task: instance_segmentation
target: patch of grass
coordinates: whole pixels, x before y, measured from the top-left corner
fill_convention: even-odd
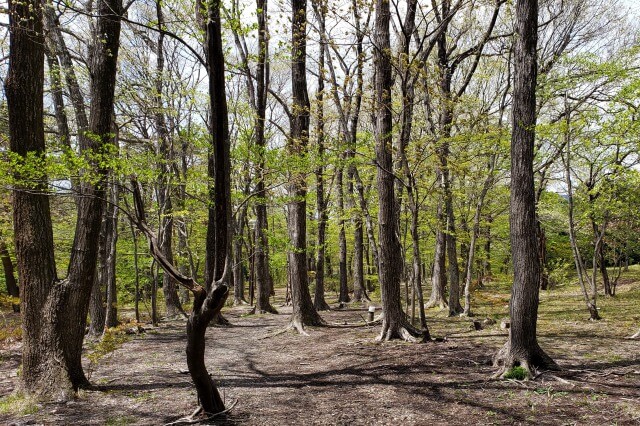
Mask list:
[[[568,395],[568,392],[564,391],[558,391],[554,390],[552,386],[547,386],[549,387],[543,387],[535,389],[534,392],[539,395],[546,395],[550,398],[552,398],[556,396],[564,396]]]
[[[9,343],[21,340],[22,336],[22,331],[20,319],[20,315],[12,312],[13,311],[5,312],[0,310],[0,344],[5,343]]]
[[[136,422],[136,419],[130,416],[118,416],[114,417],[109,417],[106,419],[104,424],[110,426],[123,426],[131,424]]]
[[[526,369],[520,366],[516,366],[507,371],[504,375],[504,378],[507,379],[523,380],[527,378],[528,374]]]
[[[1,398],[0,399],[0,414],[25,415],[34,414],[39,411],[40,407],[33,398],[28,397],[23,394],[17,392]]]
[[[130,324],[124,324],[117,327],[107,329],[100,340],[89,345],[89,350],[87,356],[88,361],[89,359],[88,376],[90,378],[92,373],[95,368],[104,357],[110,354],[122,346],[122,344],[129,340],[129,336],[125,334],[125,330]]]

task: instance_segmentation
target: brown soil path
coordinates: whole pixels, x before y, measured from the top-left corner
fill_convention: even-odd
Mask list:
[[[287,308],[281,308],[281,314],[241,317],[243,309],[235,308],[225,312],[233,327],[209,329],[207,356],[209,368],[229,403],[238,399],[238,404],[222,424],[255,425],[422,425],[436,423],[451,425],[497,424],[620,424],[640,424],[640,342],[613,337],[605,341],[618,355],[609,362],[587,360],[572,353],[569,347],[590,343],[589,336],[561,335],[541,336],[541,343],[552,353],[558,348],[556,359],[565,370],[555,376],[545,375],[532,382],[491,380],[493,369],[489,364],[491,356],[506,339],[506,333],[496,325],[479,332],[469,331],[469,319],[429,319],[433,335],[457,334],[440,343],[412,344],[397,342],[380,344],[373,342],[379,327],[343,326],[361,321],[364,310],[342,310],[322,314],[328,322],[339,326],[311,329],[308,337],[287,333],[265,338],[287,324]],[[195,393],[186,370],[184,322],[174,320],[133,338],[102,360],[91,379],[101,390],[81,392],[78,400],[65,404],[41,405],[35,414],[16,417],[0,415],[0,424],[160,425],[189,414],[196,406]],[[16,386],[17,378],[11,375],[19,363],[18,346],[3,351],[0,372],[0,397],[8,394]]]

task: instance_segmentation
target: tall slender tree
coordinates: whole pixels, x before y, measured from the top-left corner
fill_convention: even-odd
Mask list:
[[[304,334],[304,325],[322,325],[323,321],[317,312],[310,297],[308,274],[306,229],[306,199],[307,193],[305,172],[296,170],[292,174],[288,187],[291,200],[288,205],[288,222],[290,243],[291,247],[288,254],[293,311],[290,326]],[[306,16],[307,4],[306,0],[292,0],[292,64],[291,73],[292,79],[292,95],[293,99],[290,118],[290,133],[287,145],[287,149],[290,155],[301,158],[307,153],[310,121],[310,105],[308,94],[306,76]]]
[[[557,367],[554,361],[542,350],[537,341],[537,318],[539,299],[540,264],[538,254],[536,227],[534,176],[533,170],[536,111],[538,0],[518,0],[516,4],[516,28],[514,56],[514,85],[512,115],[511,160],[510,231],[514,279],[511,294],[510,310],[511,326],[508,340],[494,359],[494,365],[502,367],[497,374],[504,374],[514,366],[523,367],[530,375],[536,368],[553,368]]]
[[[383,323],[379,340],[388,340],[399,338],[412,341],[425,340],[429,338],[429,330],[418,331],[408,323],[400,302],[400,285],[402,270],[401,248],[397,230],[397,211],[395,207],[393,163],[392,156],[392,69],[390,55],[390,43],[389,24],[391,20],[389,2],[385,0],[377,0],[375,4],[375,30],[374,35],[375,49],[374,53],[375,85],[375,124],[377,179],[377,184],[379,199],[379,211],[378,215],[380,248],[379,255],[379,277],[381,292],[383,315]]]

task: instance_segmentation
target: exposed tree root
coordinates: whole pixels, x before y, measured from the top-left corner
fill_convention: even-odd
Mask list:
[[[221,313],[219,313],[210,321],[210,326],[232,326],[231,322],[226,319]]]
[[[222,411],[218,413],[204,417],[195,418],[204,411],[201,406],[199,407],[189,416],[181,418],[173,422],[168,423],[163,426],[185,425],[201,423],[205,422],[209,422],[215,419],[223,416],[230,412],[237,404],[238,400],[236,399],[229,407]]]
[[[266,308],[267,309],[263,309],[258,312],[256,308],[257,307],[253,307],[248,313],[249,314],[278,314],[278,312],[272,305],[268,304]]]
[[[327,302],[324,299],[320,300],[316,300],[318,299],[314,300],[314,307],[316,310],[317,311],[327,311],[331,310],[331,308]]]
[[[414,343],[423,343],[431,340],[428,330],[419,330],[408,323],[396,324],[390,324],[384,321],[380,335],[376,339],[376,341],[388,341],[398,339]]]
[[[428,301],[425,305],[425,309],[429,309],[438,306],[441,310],[447,308],[448,304],[444,297],[440,297],[442,298],[433,299],[433,298]]]
[[[250,304],[245,300],[243,299],[235,299],[234,302],[234,306],[242,306]]]
[[[515,367],[520,367],[524,369],[526,379],[533,379],[539,376],[539,370],[560,370],[558,364],[554,361],[536,344],[534,348],[530,348],[515,350],[512,349],[509,341],[507,341],[494,357],[493,362],[493,366],[499,368],[492,378],[504,378]]]

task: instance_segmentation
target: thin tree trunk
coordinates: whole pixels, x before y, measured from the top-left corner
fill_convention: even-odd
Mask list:
[[[119,193],[119,186],[117,181],[113,178],[110,186],[109,197],[105,216],[106,224],[105,228],[107,236],[106,241],[106,258],[101,266],[104,272],[101,274],[104,280],[106,288],[106,311],[105,326],[109,328],[118,326],[117,308],[118,306],[117,296],[116,275],[116,261],[118,233],[118,221],[119,211],[118,207]]]
[[[343,169],[341,166],[337,173],[337,188],[338,192],[337,196],[338,210],[338,225],[339,229],[338,234],[339,256],[339,296],[338,300],[341,307],[350,302],[347,278],[347,250],[346,239],[345,222],[344,218],[345,214],[344,199],[344,188]]]
[[[171,187],[171,168],[173,161],[173,151],[169,133],[167,128],[164,110],[163,92],[164,66],[164,16],[162,8],[162,3],[158,0],[156,7],[157,24],[159,30],[156,51],[155,96],[155,112],[154,117],[155,127],[158,139],[158,152],[160,167],[160,172],[158,178],[158,200],[160,215],[160,228],[159,235],[161,250],[169,262],[173,263],[173,230],[174,226],[172,192]],[[168,274],[163,274],[163,290],[165,301],[166,317],[171,318],[184,313],[178,296],[176,284]]]
[[[330,308],[325,299],[325,279],[326,235],[326,230],[328,217],[327,210],[327,202],[325,198],[324,180],[325,166],[324,167],[325,139],[324,100],[324,72],[325,60],[324,37],[320,40],[321,46],[319,50],[318,67],[318,85],[316,97],[317,107],[317,126],[316,130],[317,138],[317,144],[318,166],[315,171],[316,181],[317,216],[318,220],[317,241],[316,271],[315,282],[314,306],[317,311],[329,310]],[[321,34],[325,34],[325,21],[326,7],[323,1],[320,5],[320,11],[319,30]]]
[[[256,295],[256,304],[255,309],[256,313],[277,313],[276,309],[270,304],[271,286],[268,256],[269,244],[266,233],[268,229],[268,215],[266,201],[267,195],[265,187],[266,167],[266,151],[267,147],[265,136],[266,105],[269,82],[268,64],[269,38],[267,22],[268,14],[267,9],[268,5],[267,0],[257,0],[258,34],[258,43],[259,47],[256,74],[256,109],[257,117],[255,125],[256,143],[258,150],[258,165],[256,191],[259,197],[255,208],[256,214],[254,263],[254,287]]]
[[[484,182],[483,187],[477,201],[473,221],[473,226],[468,252],[465,277],[464,298],[464,316],[472,316],[471,307],[471,288],[473,272],[473,267],[477,242],[480,231],[480,221],[485,198],[494,180],[494,173],[497,160],[497,154],[492,154],[489,164],[489,170]]]

